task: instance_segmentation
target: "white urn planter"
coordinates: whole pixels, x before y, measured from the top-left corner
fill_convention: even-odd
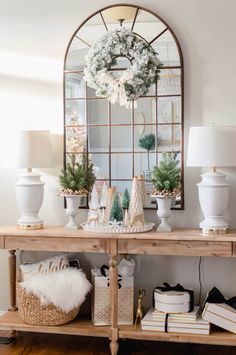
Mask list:
[[[173,229],[172,228],[167,221],[171,213],[171,203],[173,198],[171,196],[169,197],[164,197],[160,195],[158,196],[153,196],[151,197],[156,197],[157,205],[158,206],[157,213],[158,217],[162,218],[161,219],[161,222],[157,228],[157,232],[169,232]]]
[[[78,229],[79,227],[79,226],[76,220],[77,214],[78,216],[80,202],[82,195],[67,195],[63,196],[66,198],[66,212],[69,217],[69,221],[66,225],[65,228],[72,229]]]

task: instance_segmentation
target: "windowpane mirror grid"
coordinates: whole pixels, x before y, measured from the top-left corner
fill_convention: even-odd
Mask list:
[[[182,118],[181,111],[181,97],[175,96],[170,96],[168,97],[158,97],[157,103],[158,117],[158,123],[161,124],[165,124],[169,123],[170,124],[181,123],[181,116]],[[155,112],[156,107],[155,109],[156,104],[155,100],[152,101],[153,111]]]
[[[132,110],[129,109],[129,110],[125,107],[120,105],[119,103],[115,103],[111,105],[111,124],[114,125],[118,125],[122,124],[131,125],[132,123]]]
[[[133,30],[136,33],[144,38],[147,42],[151,42],[152,41],[161,33],[166,29],[166,25],[157,18],[157,17],[150,13],[144,10],[139,9]]]
[[[112,153],[111,156],[111,179],[115,180],[126,179],[131,180],[133,175],[132,168],[132,164],[133,158],[131,153]]]
[[[86,101],[84,100],[66,100],[65,103],[65,122],[66,126],[79,125],[85,125],[86,123]]]
[[[67,73],[65,77],[65,97],[70,99],[77,98],[83,98],[85,97],[86,89],[86,85],[84,80],[83,79],[83,72],[78,72],[80,73]]]
[[[80,41],[84,43],[84,47],[90,47],[100,39],[107,31],[105,27],[101,16],[100,13],[87,20],[85,23],[77,32],[75,36],[76,38],[80,39]]]
[[[162,69],[159,74],[160,78],[158,82],[158,94],[161,95],[181,95],[181,76],[180,69],[169,69],[165,68],[167,69]]]
[[[98,153],[98,154],[91,153],[90,156],[90,158],[93,162],[94,166],[94,170],[96,178],[96,182],[101,182],[105,180],[109,182],[109,154],[102,154]],[[97,184],[99,185],[101,183]]]
[[[132,153],[132,127],[130,126],[112,126],[111,129],[111,152],[127,152]]]
[[[92,153],[100,153],[104,152],[109,153],[109,131],[108,126],[89,126],[88,129],[88,151]]]
[[[171,152],[180,161],[182,193],[172,205],[172,209],[184,209],[183,192],[183,73],[183,63],[181,50],[176,38],[167,24],[158,16],[145,9],[131,5],[116,5],[99,11],[93,15],[78,28],[71,40],[66,53],[64,69],[65,155],[66,156],[73,152],[80,156],[83,152],[93,161],[95,174],[97,178],[96,184],[97,188],[106,181],[108,186],[115,186],[122,193],[126,186],[130,192],[133,175],[144,175],[147,200],[145,208],[156,208],[156,201],[150,197],[150,192],[153,188],[151,177],[152,170],[155,165],[159,165],[163,152]],[[83,78],[83,71],[85,64],[85,57],[92,45],[109,31],[120,28],[120,24],[129,29],[148,42],[154,49],[163,65],[160,72],[160,79],[150,87],[146,95],[141,97],[137,101],[137,108],[132,104],[130,109],[117,103],[111,104],[106,98],[102,98],[96,95],[96,90],[87,86]],[[115,78],[119,78],[130,65],[129,61],[124,58],[118,58],[116,67],[111,68],[110,74]],[[149,152],[139,144],[140,139],[151,134],[155,135],[155,143]],[[119,21],[120,12],[125,14],[123,21]],[[84,199],[83,206],[87,206],[88,199]]]
[[[152,46],[157,53],[158,53],[158,57],[161,62],[162,62],[164,67],[169,66],[181,66],[181,59],[179,53],[178,47],[175,39],[170,31],[171,30],[167,30],[159,37],[153,42],[152,41]]]
[[[108,101],[104,99],[100,99],[94,98],[96,99],[91,99],[88,101],[87,99],[87,121],[88,125],[108,125],[109,119],[109,110]]]

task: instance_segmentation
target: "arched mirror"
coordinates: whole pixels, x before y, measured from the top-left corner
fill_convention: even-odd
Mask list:
[[[115,5],[98,11],[83,22],[73,35],[66,51],[64,70],[64,104],[65,124],[64,128],[65,146],[65,164],[70,153],[75,153],[79,160],[84,154],[93,162],[97,179],[96,183],[98,188],[106,181],[108,186],[116,186],[119,191],[123,192],[125,188],[131,189],[132,177],[144,175],[147,200],[145,208],[156,208],[156,201],[149,196],[152,189],[151,174],[152,169],[161,161],[163,152],[173,152],[174,157],[179,161],[181,172],[181,192],[173,202],[172,209],[184,209],[183,157],[183,60],[180,46],[172,30],[159,16],[143,8],[131,5]],[[155,50],[162,65],[158,81],[151,86],[146,94],[138,98],[136,107],[127,108],[117,103],[112,104],[107,98],[96,96],[96,90],[88,86],[84,79],[84,68],[86,61],[85,57],[91,47],[107,33],[121,26],[127,28],[145,40]],[[149,152],[140,147],[140,139],[152,133],[155,135],[155,144]],[[117,65],[111,70],[122,71],[130,65],[129,61],[125,58],[118,58]],[[85,208],[88,202],[84,201]]]

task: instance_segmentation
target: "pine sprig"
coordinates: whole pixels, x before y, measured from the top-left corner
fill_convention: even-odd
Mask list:
[[[180,168],[178,167],[179,163],[179,160],[175,160],[172,153],[163,153],[162,156],[162,160],[159,165],[160,166],[155,166],[153,169],[152,179],[156,192],[161,194],[163,192],[168,195],[168,194],[172,194],[174,190],[177,190],[180,186]]]
[[[147,150],[148,156],[148,170],[150,170],[150,163],[149,152],[155,148],[155,135],[152,133],[148,134],[143,137],[140,137],[139,142],[139,146],[144,149]]]
[[[145,136],[140,138],[139,141],[139,146],[144,149],[148,151],[149,153],[149,151],[154,149],[155,147],[155,135],[152,133],[146,135]]]

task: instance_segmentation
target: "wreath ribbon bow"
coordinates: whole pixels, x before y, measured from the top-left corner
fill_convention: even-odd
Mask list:
[[[118,79],[114,79],[111,74],[104,72],[101,73],[99,77],[99,82],[107,84],[112,88],[112,92],[109,96],[109,100],[113,103],[119,102],[121,106],[125,106],[130,109],[131,105],[131,104],[127,97],[124,84],[128,81],[133,78],[133,71],[128,69],[127,69],[123,75],[119,78]]]

